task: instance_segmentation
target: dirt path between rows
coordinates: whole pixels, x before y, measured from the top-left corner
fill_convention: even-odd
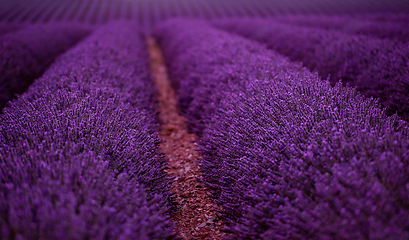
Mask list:
[[[195,135],[188,133],[184,118],[178,114],[177,99],[168,78],[166,69],[161,51],[154,39],[150,38],[147,41],[149,47],[152,76],[158,90],[159,112],[159,117],[162,122],[159,131],[159,136],[163,142],[160,147],[160,151],[164,152],[166,157],[169,161],[167,172],[170,176],[175,177],[173,192],[179,205],[179,211],[173,218],[177,225],[177,229],[181,238],[190,240],[195,239],[220,239],[225,233],[220,231],[224,224],[217,216],[219,208],[210,197],[203,185],[199,180],[202,176],[198,166],[198,160],[200,153],[194,149],[199,148],[195,140]]]

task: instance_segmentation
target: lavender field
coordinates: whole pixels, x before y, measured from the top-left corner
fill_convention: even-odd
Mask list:
[[[124,1],[99,0],[77,1],[7,1],[0,2],[0,239],[295,239],[409,239],[409,4],[405,1],[315,1],[219,0],[203,1],[181,0]]]

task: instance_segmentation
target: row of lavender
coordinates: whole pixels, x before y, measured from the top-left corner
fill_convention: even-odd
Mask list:
[[[192,130],[200,136],[200,146],[203,156],[201,163],[204,181],[222,207],[225,219],[229,223],[230,239],[409,239],[409,149],[408,124],[395,116],[387,117],[376,101],[364,97],[351,88],[338,84],[332,86],[315,74],[258,44],[210,27],[201,22],[172,21],[162,26],[155,33],[164,52],[171,79],[179,95],[179,102]]]
[[[392,15],[386,15],[385,18],[364,18],[344,16],[319,16],[311,15],[309,16],[288,16],[276,18],[278,21],[299,26],[315,27],[330,30],[338,30],[350,34],[361,34],[383,39],[390,39],[405,42],[409,42],[409,15],[402,15],[400,18]]]
[[[151,28],[156,24],[164,19],[179,17],[186,17],[208,19],[217,19],[229,17],[265,17],[295,14],[348,14],[361,13],[388,12],[398,13],[399,12],[408,12],[409,8],[408,2],[404,0],[377,1],[376,3],[369,0],[347,1],[312,0],[307,2],[300,0],[290,0],[286,1],[272,0],[198,0],[194,1],[188,0],[135,0],[131,1],[99,0],[89,0],[85,1],[77,0],[61,0],[57,1],[49,0],[2,0],[0,3],[0,21],[12,22],[22,22],[31,23],[63,21],[76,21],[100,24],[108,21],[114,19],[124,18],[138,21],[141,25]]]
[[[12,99],[17,94],[23,93],[34,80],[42,75],[42,74],[59,55],[71,47],[86,36],[91,32],[91,28],[86,26],[75,24],[63,24],[54,24],[36,25],[24,27],[23,25],[13,24],[4,24],[0,25],[0,42],[0,109],[4,107],[8,101]]]
[[[242,20],[226,21],[215,23],[217,27],[239,34],[248,38],[262,42],[272,49],[288,57],[294,61],[299,61],[312,71],[317,71],[324,79],[330,75],[330,80],[333,85],[340,80],[353,86],[365,96],[378,98],[387,109],[387,114],[391,115],[397,112],[404,120],[409,120],[409,49],[405,43],[390,39],[380,39],[372,36],[373,32],[369,35],[356,35],[334,30],[326,30],[285,24],[272,20],[249,20]],[[404,31],[403,22],[400,26]]]
[[[150,79],[146,44],[135,23],[129,22],[119,22],[97,29],[93,34],[59,57],[40,78],[36,80],[24,93],[5,107],[0,119],[0,239],[171,239],[175,237],[169,215],[174,207],[170,191],[170,180],[163,171],[167,163],[158,150],[157,121],[154,107],[155,91],[153,83]],[[39,36],[32,36],[32,41],[26,44],[23,38],[20,47],[35,57],[50,54],[61,39],[62,35],[72,33],[63,29],[60,37],[56,28],[49,28],[57,36],[55,40],[47,29]],[[25,55],[21,53],[21,68],[25,64],[28,72],[33,65],[25,63]],[[38,33],[39,29],[28,30]],[[41,42],[45,45],[39,48]]]

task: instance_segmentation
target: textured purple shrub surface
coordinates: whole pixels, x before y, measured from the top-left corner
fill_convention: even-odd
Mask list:
[[[173,205],[170,193],[170,181],[163,171],[167,162],[158,151],[157,121],[154,106],[155,88],[149,77],[147,48],[136,24],[131,22],[116,22],[96,30],[94,34],[58,58],[46,72],[30,86],[28,90],[7,106],[0,118],[0,238],[39,239],[171,239],[175,237],[169,215]]]
[[[293,63],[253,42],[210,28],[204,24],[182,21],[171,21],[159,27],[155,33],[163,49],[174,84],[178,89],[182,110],[188,118],[190,124],[201,131],[200,145],[203,155],[201,166],[205,182],[223,208],[224,217],[229,222],[230,239],[409,239],[409,143],[407,123],[396,116],[387,117],[376,101],[364,98],[353,89],[339,84],[332,86],[298,64]]]
[[[4,107],[9,100],[13,98],[15,94],[20,94],[24,92],[30,84],[44,72],[50,65],[54,61],[56,57],[71,47],[90,33],[90,28],[82,25],[67,23],[55,23],[53,24],[33,25],[27,26],[21,30],[4,35],[0,37],[0,109]]]
[[[270,48],[275,50],[281,54],[288,56],[292,61],[299,61],[312,71],[317,71],[325,79],[329,74],[332,86],[340,80],[352,86],[356,86],[358,91],[368,97],[377,97],[383,105],[387,107],[386,114],[391,115],[397,112],[404,119],[409,120],[409,70],[408,66],[409,58],[409,49],[406,44],[402,44],[391,40],[381,39],[365,36],[351,35],[334,30],[327,30],[282,24],[273,20],[236,20],[232,21],[224,21],[214,24],[221,28],[264,43]]]
[[[289,16],[276,19],[284,23],[289,23],[300,26],[316,27],[328,30],[338,30],[350,34],[361,34],[383,39],[390,39],[405,42],[409,42],[409,22],[386,21],[386,22],[371,20],[342,16],[317,16],[314,15],[310,16]]]
[[[211,28],[204,22],[194,21],[190,22],[182,19],[169,21],[157,28],[154,34],[160,44],[167,63],[170,79],[177,91],[182,112],[187,119],[191,130],[200,136],[206,124],[217,108],[217,106],[221,99],[225,98],[224,93],[229,92],[229,84],[242,85],[244,78],[257,75],[261,68],[270,61],[270,53],[262,46],[232,35],[222,31]],[[236,44],[241,46],[242,49],[235,47]],[[219,54],[211,54],[211,52],[216,52]],[[192,37],[193,31],[196,36]],[[191,28],[198,30],[188,30]]]

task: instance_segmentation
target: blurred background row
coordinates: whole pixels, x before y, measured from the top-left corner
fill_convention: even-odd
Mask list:
[[[138,22],[145,31],[149,32],[158,23],[170,18],[179,17],[206,19],[215,19],[237,17],[268,17],[288,15],[302,15],[309,14],[336,15],[375,14],[379,12],[402,13],[409,13],[409,1],[404,0],[283,0],[0,0],[0,22],[31,23],[62,21],[76,21],[97,24],[101,24],[113,19],[132,19]]]

